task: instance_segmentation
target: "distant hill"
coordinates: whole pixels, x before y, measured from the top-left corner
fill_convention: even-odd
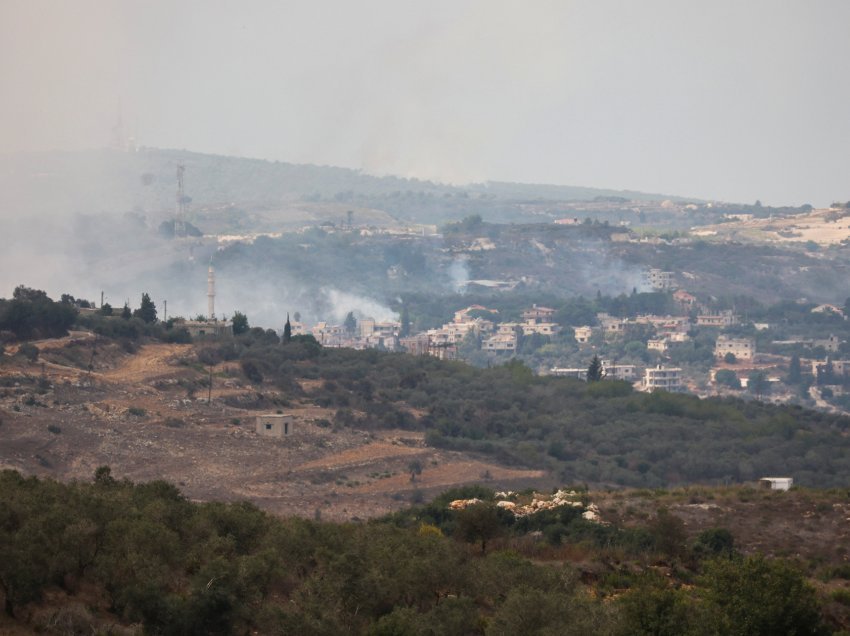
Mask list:
[[[520,184],[492,182],[461,187],[391,176],[377,177],[350,169],[204,154],[180,150],[146,148],[132,153],[110,150],[32,153],[0,156],[0,196],[6,208],[17,208],[30,213],[83,213],[126,212],[134,209],[165,211],[175,207],[177,165],[185,165],[185,192],[194,208],[234,203],[241,207],[300,202],[372,200],[375,208],[383,201],[413,196],[438,203],[442,200],[477,198],[506,202],[518,200],[592,200],[598,197],[619,197],[629,200],[678,199],[664,195],[568,186]]]
[[[487,182],[483,184],[473,184],[467,188],[472,192],[486,193],[501,199],[518,200],[522,199],[562,201],[587,201],[601,199],[632,201],[661,201],[665,200],[698,202],[698,199],[657,193],[648,193],[632,190],[615,190],[585,187],[545,184],[532,184],[505,182]]]

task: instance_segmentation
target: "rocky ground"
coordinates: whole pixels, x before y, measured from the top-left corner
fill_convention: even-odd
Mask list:
[[[391,430],[368,432],[332,426],[333,412],[265,387],[256,388],[245,383],[231,362],[212,368],[213,391],[199,385],[209,376],[209,369],[197,363],[192,345],[149,344],[130,354],[114,344],[97,343],[92,334],[76,333],[65,339],[38,342],[40,358],[32,363],[8,351],[0,365],[0,467],[65,480],[89,480],[98,466],[109,465],[115,476],[136,481],[163,479],[176,483],[189,497],[199,500],[249,500],[272,512],[339,520],[374,517],[451,487],[479,481],[497,488],[547,484],[545,472],[503,467],[473,456],[426,447],[422,433]],[[255,415],[283,411],[294,416],[294,434],[284,439],[265,438],[255,432]],[[259,409],[236,406],[271,405],[285,399],[290,406]],[[410,468],[415,461],[422,473],[412,475]]]

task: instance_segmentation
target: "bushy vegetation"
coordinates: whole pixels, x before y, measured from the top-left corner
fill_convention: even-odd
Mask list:
[[[798,570],[784,562],[714,551],[706,561],[684,559],[651,543],[677,534],[661,523],[644,531],[651,541],[631,551],[645,556],[628,569],[611,564],[593,532],[561,534],[562,542],[583,541],[586,559],[596,573],[589,588],[576,566],[529,560],[503,542],[498,548],[480,551],[481,536],[495,520],[498,531],[505,518],[486,503],[465,511],[447,512],[444,503],[458,493],[447,493],[428,508],[366,524],[338,524],[298,519],[277,519],[246,503],[192,503],[168,482],[134,483],[114,480],[108,467],[101,467],[92,483],[63,484],[24,477],[13,471],[0,472],[0,589],[6,614],[23,620],[39,614],[26,611],[50,592],[54,608],[62,597],[70,608],[85,589],[90,609],[75,616],[76,634],[98,631],[98,620],[141,624],[148,634],[434,634],[827,634],[817,598]],[[571,527],[578,522],[554,517],[504,531],[536,541],[529,530]],[[441,517],[440,526],[410,522],[417,513]],[[670,578],[651,572],[660,559],[672,567]],[[619,531],[599,526],[598,534],[613,536]]]
[[[550,469],[563,481],[654,487],[697,482],[745,482],[769,474],[791,474],[801,486],[845,486],[850,464],[847,434],[850,418],[786,406],[658,392],[650,394],[634,393],[628,383],[609,381],[587,384],[578,380],[535,376],[528,367],[517,361],[488,369],[478,369],[462,363],[368,350],[328,349],[294,339],[289,345],[244,346],[238,342],[222,345],[222,353],[251,364],[267,382],[294,396],[302,396],[299,379],[324,379],[308,396],[320,406],[336,409],[335,425],[362,428],[401,428],[425,430],[427,443],[441,448],[486,453],[505,463]],[[412,415],[409,406],[425,413],[420,418]]]
[[[19,340],[24,340],[65,336],[77,317],[77,308],[69,302],[56,302],[49,298],[45,292],[20,286],[14,290],[13,298],[8,300],[0,299],[0,332],[7,332]]]

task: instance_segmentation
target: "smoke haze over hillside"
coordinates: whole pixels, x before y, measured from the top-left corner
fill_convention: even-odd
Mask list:
[[[414,4],[377,0],[366,5],[336,2],[147,2],[8,0],[0,8],[0,151],[102,147],[132,136],[145,145],[351,167],[367,171],[459,183],[482,180],[564,183],[674,193],[712,199],[819,205],[847,197],[843,165],[850,124],[844,113],[850,72],[849,5],[841,0],[684,3],[669,0],[507,3],[476,0]]]
[[[156,236],[159,224],[174,216],[176,165],[186,164],[191,213],[228,209],[234,224],[256,231],[249,216],[260,209],[278,214],[265,224],[337,222],[353,207],[359,215],[438,225],[477,210],[465,201],[511,191],[517,199],[540,197],[544,189],[476,186],[466,189],[443,185],[496,180],[627,188],[728,200],[823,204],[847,199],[845,158],[850,122],[844,114],[850,73],[850,4],[836,0],[784,3],[723,1],[697,5],[667,1],[538,2],[528,5],[473,0],[412,5],[379,0],[370,3],[170,2],[8,0],[0,6],[0,293],[8,296],[17,283],[97,298],[102,290],[114,306],[147,290],[159,302],[168,297],[170,314],[203,312],[206,262],[216,247],[207,242],[193,254]],[[259,272],[221,269],[219,311],[250,310],[268,326],[280,326],[287,310],[318,318],[337,317],[359,303],[378,318],[390,318],[390,310],[341,284],[306,284],[288,269]],[[574,274],[607,293],[639,285],[639,269],[602,257],[575,260]],[[448,291],[475,277],[468,262],[461,258],[435,274]],[[381,209],[354,206],[357,196],[392,197],[401,192],[430,203],[381,202]],[[548,188],[553,198],[595,197],[593,190]],[[354,170],[274,163],[278,161],[345,166]],[[502,221],[515,220],[494,204],[489,210]],[[195,154],[154,148],[191,148]],[[258,157],[254,161],[220,155]]]

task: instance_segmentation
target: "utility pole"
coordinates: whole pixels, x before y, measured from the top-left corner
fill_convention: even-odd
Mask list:
[[[102,310],[104,303],[104,293],[105,292],[101,291],[101,296],[100,307]]]
[[[164,321],[167,322],[167,300],[163,300],[163,305]]]
[[[212,388],[213,372],[213,368],[212,363],[209,367],[209,373],[208,396],[208,405],[211,404],[211,394]]]

